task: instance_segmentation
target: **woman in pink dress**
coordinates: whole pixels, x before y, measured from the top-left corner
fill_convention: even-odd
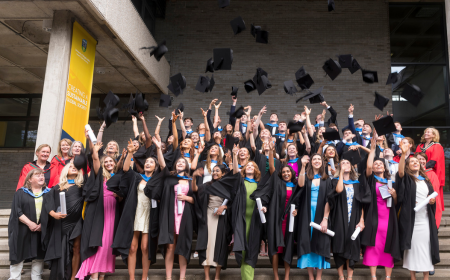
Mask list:
[[[377,135],[375,134],[371,141],[371,149],[367,161],[367,166],[365,174],[368,186],[371,190],[372,194],[372,203],[365,208],[365,229],[361,234],[361,243],[365,248],[363,264],[369,266],[372,278],[376,278],[376,270],[377,266],[381,266],[385,267],[386,278],[390,278],[394,266],[394,262],[401,259],[399,243],[399,236],[395,206],[397,202],[397,195],[394,188],[391,189],[387,188],[388,180],[391,180],[389,170],[385,165],[385,161],[378,159],[374,160],[377,145],[376,144]],[[380,188],[387,190],[391,196],[392,205],[389,208],[387,204],[388,198],[383,199],[380,192]]]
[[[115,160],[110,156],[106,156],[100,161],[98,154],[99,149],[103,146],[99,141],[94,147],[92,156],[95,175],[95,180],[88,181],[85,195],[86,207],[83,226],[81,246],[82,264],[75,278],[83,279],[90,274],[92,280],[100,279],[104,279],[106,273],[113,273],[115,270],[115,255],[113,254],[111,246],[113,242],[114,232],[114,226],[116,214],[116,199],[117,195],[107,189],[106,182],[115,174],[116,164]],[[100,221],[103,221],[103,227],[99,228]]]

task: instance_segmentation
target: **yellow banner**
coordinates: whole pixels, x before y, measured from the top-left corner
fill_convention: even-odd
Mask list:
[[[88,124],[93,78],[95,55],[97,41],[78,23],[74,21],[73,28],[72,41],[68,82],[66,95],[64,115],[61,138],[67,138],[85,143],[85,139],[84,126]]]

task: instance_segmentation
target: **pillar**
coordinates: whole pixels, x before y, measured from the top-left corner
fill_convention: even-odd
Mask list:
[[[53,17],[52,27],[47,60],[42,98],[36,144],[36,148],[42,144],[49,144],[52,148],[52,156],[58,153],[56,150],[61,136],[67,86],[70,58],[72,33],[73,17],[71,11],[55,11]]]

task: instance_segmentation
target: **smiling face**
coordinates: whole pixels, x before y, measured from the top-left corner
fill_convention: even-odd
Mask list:
[[[217,156],[219,153],[219,147],[216,145],[214,145],[210,148],[209,153],[210,151],[210,155],[215,156]]]
[[[431,141],[435,136],[435,135],[432,129],[426,129],[424,135],[424,139],[427,140]]]
[[[176,163],[176,169],[177,173],[179,173],[186,170],[186,160],[185,160],[181,158],[179,158]]]
[[[266,129],[263,129],[261,132],[261,138],[266,138],[270,137],[270,131]]]
[[[114,154],[118,152],[118,147],[116,143],[112,141],[110,141],[107,145],[107,153]]]
[[[78,174],[78,171],[75,166],[71,163],[71,164],[68,170],[67,176],[75,176],[75,178]]]
[[[155,170],[156,164],[155,160],[152,158],[147,158],[144,165],[144,171],[147,172],[153,172]]]
[[[313,168],[315,169],[319,169],[321,168],[323,163],[322,159],[320,155],[314,155],[311,162]]]
[[[233,133],[233,137],[238,138],[240,139],[241,135],[241,132],[240,131],[236,131]]]
[[[249,162],[245,167],[245,172],[247,176],[249,175],[253,175],[255,171],[255,168],[252,162]]]
[[[61,153],[63,156],[67,156],[68,152],[69,152],[71,144],[70,146],[66,141],[62,141],[61,144]]]
[[[414,156],[419,160],[420,164],[421,165],[423,169],[427,169],[426,168],[427,159],[426,161],[425,157],[422,156],[418,154]]]
[[[221,170],[218,166],[216,166],[213,168],[212,179],[214,180],[218,180],[222,178],[223,174]]]
[[[104,158],[104,167],[107,171],[111,173],[112,172],[114,171],[114,168],[116,164],[113,158],[112,158],[108,156]]]
[[[239,159],[248,159],[249,157],[249,151],[245,148],[241,148],[239,151],[238,155]]]
[[[80,155],[82,150],[82,147],[80,143],[79,142],[75,142],[73,145],[72,150],[72,154],[73,156]]]
[[[385,167],[382,161],[380,160],[376,160],[375,162],[374,160],[373,166],[372,168],[374,173],[377,174],[381,174],[385,172]]]
[[[51,151],[49,147],[42,147],[40,151],[36,152],[36,154],[39,160],[44,162],[48,160],[50,155]]]
[[[140,144],[139,141],[135,140],[132,141],[134,147],[137,148],[139,148]]]
[[[350,161],[346,160],[342,160],[340,164],[340,167],[343,171],[347,173],[348,172],[350,172],[352,167]]]
[[[318,135],[321,136],[322,136],[322,135],[326,130],[326,128],[324,127],[320,127],[318,131]]]
[[[411,171],[416,172],[420,170],[421,164],[418,158],[412,157],[410,159],[409,157],[409,162],[408,166]]]
[[[190,149],[192,146],[192,140],[188,138],[184,140],[183,140],[181,144],[181,148],[186,149]]]
[[[292,175],[291,171],[289,167],[283,167],[282,172],[282,179],[287,182],[291,181],[292,179],[293,173]]]
[[[194,133],[191,133],[190,137],[194,143],[195,143],[199,142],[200,138],[198,133],[196,132],[192,132]]]
[[[298,153],[296,146],[292,144],[290,144],[287,149],[287,153],[290,158],[293,158],[297,156],[297,151]]]
[[[336,151],[334,147],[332,146],[328,146],[325,152],[326,157],[329,158],[334,158],[336,154]]]

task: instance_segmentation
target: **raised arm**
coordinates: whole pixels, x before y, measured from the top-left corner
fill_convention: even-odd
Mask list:
[[[261,122],[262,115],[267,112],[266,106],[264,106],[259,112],[257,118],[256,123],[255,121],[256,125],[253,133],[256,135],[257,133],[258,135],[258,128]],[[247,107],[250,107],[250,111],[251,109],[251,107],[249,106]]]
[[[195,170],[192,175],[192,190],[193,192],[197,192],[198,190],[197,181],[196,183],[197,179],[197,176],[203,176],[203,172],[201,168],[200,168],[196,170]]]
[[[372,171],[373,163],[375,155],[376,147],[376,139],[375,135],[374,136],[371,140],[371,147],[369,155],[367,160],[366,175],[367,177],[371,175],[372,175]]]
[[[143,113],[140,113],[139,115],[139,119],[142,121],[144,134],[146,138],[145,144],[145,148],[148,149],[152,144],[152,138],[148,130]]]
[[[205,129],[205,133],[204,140],[205,142],[209,142],[211,138],[211,133],[209,123],[207,119],[208,110],[206,113],[201,107],[203,117],[204,119]]]
[[[199,143],[198,148],[199,149],[194,149],[194,157],[191,161],[191,170],[196,170],[199,160],[200,154],[202,153],[203,149],[203,147],[201,143]]]
[[[252,151],[255,152],[256,148],[255,141],[254,136],[255,138],[255,133],[253,132],[251,133],[250,134],[250,143]],[[256,125],[258,124],[254,123],[251,128],[253,131],[253,126],[258,126]]]
[[[173,138],[173,150],[176,150],[178,146],[178,133],[176,125],[176,121],[178,117],[173,111],[172,114],[172,124]],[[185,126],[183,125],[182,125],[183,127]]]
[[[341,193],[343,191],[344,187],[343,180],[344,174],[344,170],[345,169],[341,168],[340,169],[339,179],[338,182],[336,186],[336,193]]]
[[[162,171],[166,166],[165,160],[164,158],[161,147],[161,141],[157,139],[155,138],[157,137],[153,137],[153,142],[157,148],[157,156],[160,168]]]
[[[233,174],[235,174],[239,172],[238,161],[238,157],[239,149],[236,144],[234,144],[233,151]]]
[[[235,124],[234,131],[240,131],[240,119],[235,119]]]
[[[350,106],[348,110],[349,114],[348,121],[348,126],[350,130],[351,130],[353,134],[356,134],[356,128],[355,128],[353,115],[354,107],[351,103]]]
[[[234,128],[236,121],[237,120],[233,117],[232,116],[235,111],[237,100],[236,96],[232,96],[232,100],[233,102],[231,106],[230,111],[229,124],[231,124]],[[236,128],[235,131],[237,131]]]
[[[101,166],[100,159],[99,160],[98,152],[103,145],[102,142],[97,142],[94,146],[92,155],[93,163],[93,164],[95,175],[97,175],[100,167]]]
[[[302,157],[301,161],[302,165],[301,169],[299,173],[298,179],[298,183],[299,187],[304,187],[305,183],[305,176],[306,176],[305,172],[306,166],[309,162],[309,156],[306,156],[306,155]]]
[[[306,124],[309,136],[313,138],[314,132],[313,128],[311,124],[310,117],[311,109],[307,109],[309,108],[306,106],[304,106],[304,108],[306,116]]]
[[[409,154],[409,149],[406,145],[405,146],[401,140],[399,146],[402,152],[401,157],[399,162],[398,173],[400,178],[403,178],[405,173],[406,155]]]
[[[135,148],[131,139],[128,142],[127,150],[128,152],[127,157],[126,155],[125,161],[123,165],[123,170],[124,172],[128,172],[130,168],[131,164],[131,160],[133,156],[133,154],[136,149],[136,146]]]
[[[187,134],[186,129],[184,125],[183,119],[184,117],[184,112],[179,111],[178,113],[179,113],[178,115],[180,123],[181,131],[182,131],[182,135],[183,139],[186,139]],[[175,135],[175,130],[174,133]]]
[[[218,105],[214,105],[215,107],[214,125],[213,123],[214,127],[215,129],[219,124],[219,109],[222,102],[221,101]]]
[[[131,118],[132,116],[132,120],[133,130],[134,136],[135,138],[139,136],[139,131],[137,123],[137,119],[136,117],[132,115]]]
[[[275,146],[275,145],[272,140],[271,142],[270,140],[269,145],[270,149],[269,156],[269,171],[271,175],[275,172],[274,158]]]
[[[158,123],[155,129],[155,133],[154,133],[156,140],[157,138],[160,142],[161,141],[160,132],[161,125],[163,121],[165,118],[166,117],[160,118],[159,117],[155,115],[155,116],[158,120]]]

